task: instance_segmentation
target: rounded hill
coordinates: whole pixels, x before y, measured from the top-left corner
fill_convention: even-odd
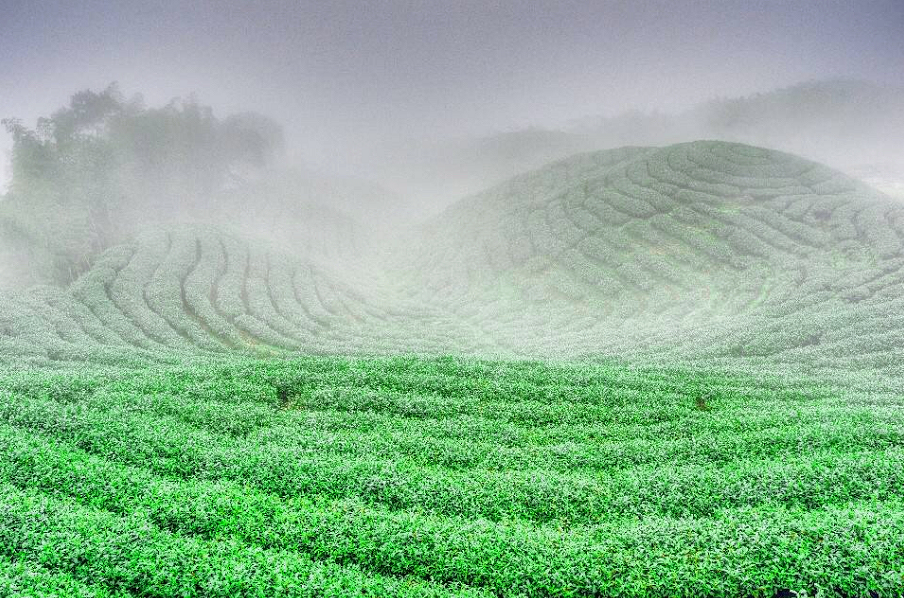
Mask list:
[[[148,232],[132,243],[109,250],[82,279],[66,290],[37,288],[6,302],[0,323],[7,352],[52,359],[122,350],[368,352],[455,352],[523,356],[661,356],[670,358],[884,367],[900,363],[904,344],[904,206],[825,166],[785,153],[733,143],[703,141],[660,148],[625,148],[577,155],[521,176],[457,203],[427,223],[384,244],[371,240],[329,252],[329,235],[319,235],[316,250],[282,250],[203,226]]]

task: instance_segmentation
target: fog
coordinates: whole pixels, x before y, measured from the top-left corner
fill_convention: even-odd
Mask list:
[[[725,139],[785,150],[840,168],[892,194],[900,192],[904,169],[904,4],[896,0],[844,1],[621,1],[503,2],[475,0],[448,3],[401,0],[257,3],[248,1],[34,2],[8,0],[0,8],[0,117],[14,119],[0,138],[0,184],[7,194],[8,233],[41,244],[59,240],[46,224],[56,218],[74,230],[61,267],[72,278],[89,266],[103,248],[128,239],[147,224],[199,219],[291,240],[314,234],[318,219],[350,219],[360,229],[397,235],[387,223],[422,221],[467,196],[555,160],[583,152],[626,146],[658,146],[700,139]],[[15,188],[10,154],[16,133],[35,144],[28,161],[45,152],[55,157],[56,191],[42,178],[40,160],[21,167],[20,189]],[[87,131],[109,144],[92,157],[52,133],[41,119],[65,113],[79,135]],[[103,198],[83,214],[67,213],[70,197]],[[34,206],[50,197],[61,207],[48,216]],[[91,120],[92,101],[113,111],[99,120]],[[190,140],[180,138],[178,130],[202,123]],[[127,197],[113,215],[107,206],[119,193]],[[109,159],[118,165],[104,171],[97,162]],[[82,217],[84,232],[69,226]],[[44,256],[45,266],[61,258]],[[20,218],[23,205],[34,213]]]
[[[904,0],[0,0],[0,596],[384,596],[388,597],[645,596],[904,597]]]
[[[504,2],[468,1],[449,3],[388,0],[369,2],[193,2],[7,1],[0,8],[0,114],[29,122],[51,113],[81,88],[101,89],[116,80],[125,93],[141,92],[152,106],[193,92],[220,115],[251,109],[272,117],[285,127],[288,156],[312,168],[393,181],[399,177],[386,166],[386,157],[408,158],[410,148],[537,127],[560,130],[576,119],[638,111],[680,112],[706,100],[764,92],[809,80],[845,77],[904,87],[904,6],[895,0],[723,2],[623,1]]]

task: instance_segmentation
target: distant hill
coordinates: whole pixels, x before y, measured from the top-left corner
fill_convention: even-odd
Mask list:
[[[214,194],[202,204],[185,203],[178,209],[160,209],[135,203],[118,207],[118,219],[128,224],[120,227],[117,237],[119,242],[130,240],[141,230],[152,226],[165,229],[187,223],[197,223],[202,227],[241,228],[244,234],[266,238],[288,251],[319,252],[328,255],[355,254],[388,227],[413,219],[411,206],[401,198],[369,182],[349,177],[332,176],[312,171],[272,169],[265,175],[243,180]],[[27,198],[0,195],[0,289],[19,290],[38,284],[51,284],[56,257],[47,248],[59,222],[82,223],[85,217],[71,203],[52,204],[43,211],[23,218],[21,208]],[[99,256],[101,248],[90,253],[89,262]],[[86,222],[82,227],[91,230]]]
[[[702,105],[683,115],[700,134],[708,137],[754,144],[789,151],[845,168],[871,164],[893,163],[904,166],[904,150],[900,141],[904,135],[904,88],[885,87],[861,81],[836,80],[810,82],[774,91],[741,98],[715,100]]]
[[[501,329],[501,321],[520,331],[513,345],[523,347],[553,339],[550,350],[580,353],[585,346],[630,351],[655,345],[689,353],[753,358],[808,359],[818,353],[867,359],[871,350],[898,354],[904,346],[904,336],[890,317],[904,302],[904,206],[832,169],[785,153],[742,145],[710,141],[675,145],[660,149],[627,148],[576,156],[522,176],[455,205],[430,224],[414,272],[424,272],[423,296],[445,296],[460,312]]]
[[[531,128],[473,138],[464,137],[441,143],[414,144],[407,150],[391,152],[376,165],[373,178],[388,178],[387,184],[420,205],[422,213],[433,213],[463,196],[476,192],[520,173],[540,167],[549,162],[568,156],[600,147],[588,136],[576,133],[538,128]]]
[[[407,351],[511,356],[657,358],[815,368],[904,371],[904,205],[826,166],[778,151],[719,141],[702,141],[659,148],[632,147],[577,155],[525,174],[459,202],[425,224],[393,238],[333,252],[318,246],[290,251],[202,226],[153,231],[109,252],[68,290],[36,288],[3,303],[0,327],[5,352],[42,360],[139,351],[278,351],[394,353]]]
[[[632,145],[665,145],[702,139],[717,139],[779,149],[832,165],[854,175],[867,171],[873,172],[871,179],[893,193],[898,185],[904,185],[904,102],[904,89],[882,86],[863,81],[843,80],[810,82],[744,97],[714,99],[679,113],[648,113],[633,111],[612,117],[586,117],[560,129],[524,129],[480,137],[459,139],[406,156],[392,156],[399,163],[405,165],[407,191],[431,204],[477,191],[553,160],[564,158],[579,152]]]

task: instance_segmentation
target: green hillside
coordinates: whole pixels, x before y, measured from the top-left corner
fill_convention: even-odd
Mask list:
[[[155,227],[108,250],[69,287],[35,286],[0,300],[0,596],[291,596],[617,596],[886,597],[904,592],[904,431],[900,386],[904,369],[904,205],[826,167],[783,153],[741,145],[706,141],[660,148],[629,148],[577,155],[463,200],[423,225],[386,235],[377,219],[361,224],[339,211],[303,209],[248,215],[244,233],[201,224]]]
[[[455,353],[511,357],[607,357],[757,364],[784,367],[871,370],[902,374],[904,293],[904,205],[828,168],[781,152],[722,142],[697,142],[661,148],[627,148],[580,155],[547,166],[460,202],[424,225],[381,241],[380,235],[358,234],[346,220],[322,218],[283,248],[212,228],[191,226],[147,232],[131,243],[111,249],[69,289],[35,288],[3,303],[3,352],[38,359],[79,359],[137,349],[153,352],[298,351],[322,353]]]
[[[721,142],[698,142],[659,149],[631,149],[582,155],[523,176],[453,207],[434,223],[421,248],[415,271],[428,273],[424,295],[447,294],[465,312],[479,308],[485,320],[513,319],[522,331],[538,328],[537,343],[570,327],[581,329],[580,335],[558,334],[553,351],[616,347],[627,351],[647,340],[626,339],[623,331],[639,331],[648,340],[662,337],[669,350],[705,356],[772,357],[783,360],[858,359],[856,367],[894,365],[900,358],[901,339],[892,314],[901,312],[904,206],[824,166],[778,152]]]

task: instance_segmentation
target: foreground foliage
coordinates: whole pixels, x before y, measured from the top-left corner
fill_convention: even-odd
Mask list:
[[[596,596],[774,596],[785,590],[825,596],[898,595],[904,590],[904,410],[896,393],[819,384],[808,380],[675,369],[414,358],[377,359],[324,357],[272,360],[232,357],[179,363],[7,371],[0,379],[0,589],[13,595],[272,596],[343,595]]]

